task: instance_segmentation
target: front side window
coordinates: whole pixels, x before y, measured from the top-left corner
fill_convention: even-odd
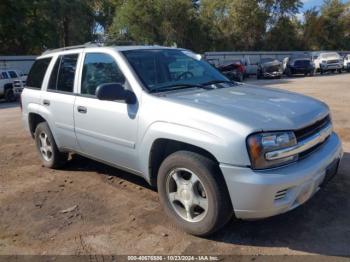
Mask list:
[[[64,92],[73,92],[74,86],[74,81],[76,69],[77,62],[78,58],[78,54],[69,54],[71,55],[66,55],[58,57],[57,59],[54,67],[51,74],[49,83],[48,88],[48,90],[52,90]]]
[[[17,78],[18,77],[16,73],[17,72],[11,71],[9,71],[9,74],[11,78]]]
[[[41,89],[41,86],[47,69],[50,62],[52,58],[51,57],[49,58],[45,58],[36,60],[30,70],[27,80],[27,87],[38,89]]]
[[[99,53],[87,53],[84,60],[82,76],[81,89],[81,94],[95,96],[96,89],[99,85],[107,83],[118,83],[124,86],[126,81],[124,76],[113,57],[107,54]]]
[[[193,85],[200,85],[212,81],[227,81],[228,79],[215,69],[207,62],[197,59],[187,51],[185,51],[174,49],[148,49],[146,50],[134,50],[124,51],[123,53],[145,86],[150,91],[168,87],[172,85],[178,85],[182,84]]]

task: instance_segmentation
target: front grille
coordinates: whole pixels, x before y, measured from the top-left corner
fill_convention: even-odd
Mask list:
[[[329,115],[327,115],[327,116],[318,121],[313,124],[301,129],[294,131],[296,138],[298,142],[303,140],[315,134],[324,128],[328,125],[331,124],[331,120]],[[307,156],[318,149],[324,142],[319,144],[318,144],[299,154],[299,158],[303,158]]]
[[[278,72],[280,70],[280,66],[270,66],[266,68],[265,71],[265,72],[269,73]]]
[[[321,148],[322,143],[318,144],[303,152],[298,155],[299,157],[299,159],[305,158],[306,157],[317,150],[320,146]]]
[[[327,64],[330,64],[339,63],[339,60],[329,60],[328,59]]]
[[[330,124],[331,120],[329,115],[327,115],[327,116],[318,121],[313,124],[295,131],[294,131],[297,141],[300,141],[310,136],[311,136],[319,131],[329,124]]]
[[[295,61],[294,66],[297,67],[306,67],[310,66],[310,61],[308,60],[297,60],[299,61]]]

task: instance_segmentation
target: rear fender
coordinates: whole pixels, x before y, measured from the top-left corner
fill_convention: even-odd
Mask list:
[[[57,138],[57,137],[54,126],[55,126],[55,123],[52,121],[53,117],[51,112],[45,106],[35,103],[29,103],[27,107],[28,111],[28,123],[29,121],[29,115],[30,113],[34,113],[40,115],[48,124],[51,132],[53,136],[58,147],[60,147],[59,141]]]

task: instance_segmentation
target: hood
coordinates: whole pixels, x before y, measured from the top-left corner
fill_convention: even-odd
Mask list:
[[[225,88],[210,90],[187,91],[168,93],[165,98],[174,102],[212,113],[228,119],[245,127],[252,131],[257,131],[292,130],[301,128],[311,124],[330,113],[327,105],[315,99],[305,96],[281,90],[269,88],[257,87],[249,85],[240,85],[235,87]]]
[[[261,64],[261,68],[263,69],[276,68],[282,67],[282,63],[276,60],[274,61],[268,62]]]

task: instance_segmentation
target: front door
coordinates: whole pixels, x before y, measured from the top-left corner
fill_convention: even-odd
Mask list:
[[[80,95],[76,99],[74,108],[75,126],[75,130],[78,142],[81,152],[89,156],[121,167],[125,167],[129,169],[136,170],[137,167],[135,154],[138,120],[138,103],[130,105],[123,102],[98,100],[95,95],[96,88],[101,84],[106,83],[118,83],[123,85],[125,89],[130,89],[128,82],[119,68],[115,58],[109,54],[103,53],[90,53],[86,52],[84,58],[81,79]]]

